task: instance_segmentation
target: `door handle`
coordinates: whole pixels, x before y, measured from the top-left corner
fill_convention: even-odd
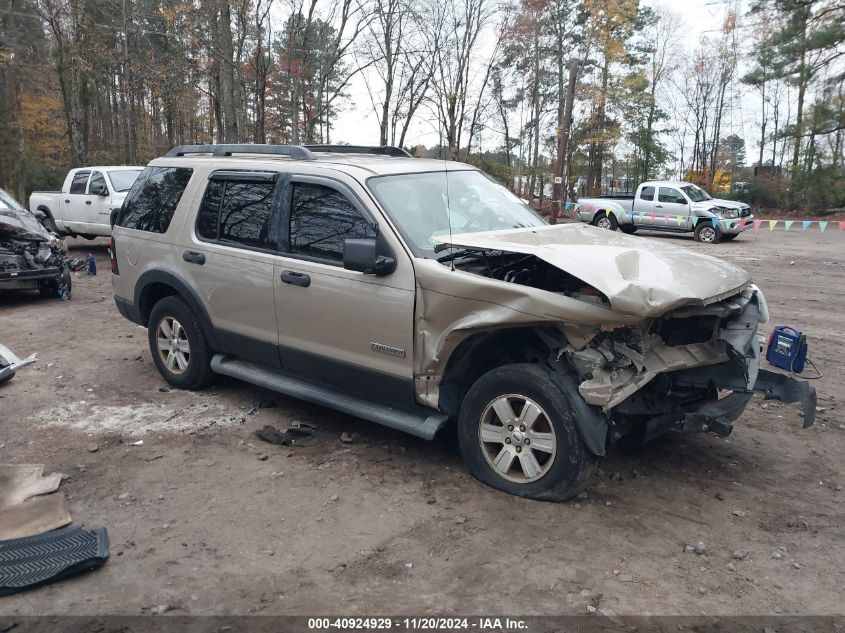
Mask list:
[[[205,256],[203,253],[191,251],[185,251],[183,254],[183,260],[190,263],[194,263],[202,266],[205,262]]]
[[[89,200],[86,200],[85,203],[86,205],[90,205],[93,203]]]
[[[309,275],[292,271],[285,270],[281,273],[280,278],[283,283],[304,287],[310,287],[311,279]]]
[[[70,203],[70,199],[65,199],[64,202],[66,203]]]
[[[657,209],[661,209],[664,207],[661,205],[656,205],[655,208]]]

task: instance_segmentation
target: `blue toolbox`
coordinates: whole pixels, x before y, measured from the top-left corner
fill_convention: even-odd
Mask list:
[[[769,337],[766,354],[766,360],[772,365],[794,373],[803,373],[807,359],[808,347],[806,337],[803,333],[788,326],[776,326]]]

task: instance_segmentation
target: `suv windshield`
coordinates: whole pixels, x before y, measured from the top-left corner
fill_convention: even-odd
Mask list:
[[[10,196],[7,192],[0,188],[0,209],[4,208],[9,209],[20,211],[26,211],[12,196]]]
[[[113,188],[117,192],[125,192],[129,190],[141,172],[141,169],[133,169],[131,170],[116,170],[107,172]]]
[[[466,170],[462,171],[442,171],[374,177],[368,180],[369,186],[392,219],[416,255],[422,257],[434,256],[434,246],[440,242],[448,242],[450,230],[454,234],[542,226],[546,222],[510,191],[478,171]]]
[[[694,202],[700,202],[713,199],[706,191],[693,184],[681,187],[682,191]]]

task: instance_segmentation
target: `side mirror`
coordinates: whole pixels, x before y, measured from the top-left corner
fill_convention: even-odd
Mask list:
[[[108,194],[108,190],[104,183],[101,182],[91,183],[90,190],[91,195],[105,196],[109,195]]]
[[[344,239],[343,264],[345,269],[381,276],[391,274],[396,269],[396,262],[393,257],[383,254],[379,254],[379,247],[376,239]]]

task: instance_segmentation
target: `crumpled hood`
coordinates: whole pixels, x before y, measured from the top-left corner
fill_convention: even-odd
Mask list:
[[[438,246],[438,251],[449,245],[459,248],[506,251],[533,255],[593,286],[608,298],[614,311],[641,317],[659,316],[680,306],[715,302],[741,291],[750,283],[750,276],[744,269],[723,260],[660,241],[613,232],[583,224],[565,224],[533,228],[459,234]]]
[[[699,202],[693,203],[693,208],[705,210],[715,207],[718,207],[726,209],[734,209],[741,210],[745,208],[749,208],[749,205],[745,203],[731,200],[724,199],[712,198],[712,199]]]
[[[0,236],[7,236],[25,240],[48,241],[50,240],[51,235],[32,214],[27,211],[22,210],[10,209],[6,207],[0,206]]]

